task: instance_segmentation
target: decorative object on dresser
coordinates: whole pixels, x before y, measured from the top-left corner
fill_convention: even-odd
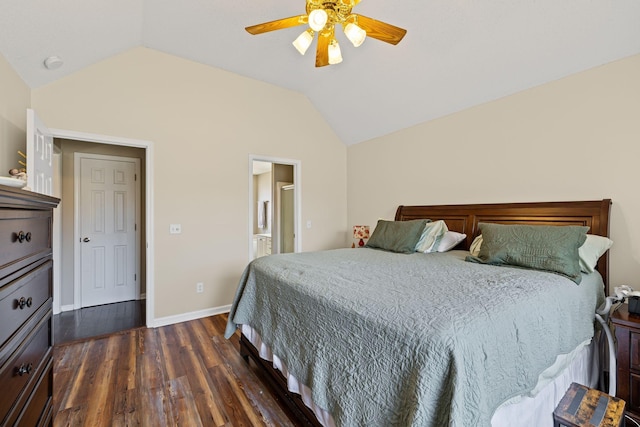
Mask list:
[[[23,180],[17,177],[10,176],[8,177],[4,176],[0,176],[0,185],[8,186],[11,187],[22,188],[26,185],[26,181]]]
[[[52,353],[53,340],[52,331],[52,227],[53,209],[59,204],[59,199],[15,188],[0,185],[0,268],[0,388],[3,394],[0,400],[0,425],[39,426],[49,426],[53,425],[52,412],[52,392],[53,386]]]
[[[354,239],[359,239],[358,246],[361,247],[365,245],[364,239],[368,239],[370,235],[370,229],[368,225],[355,225],[353,228],[353,235]]]
[[[615,333],[617,344],[617,396],[623,399],[627,402],[627,414],[637,421],[640,421],[640,316],[629,312],[626,304],[622,304],[611,316],[611,320],[615,328]]]

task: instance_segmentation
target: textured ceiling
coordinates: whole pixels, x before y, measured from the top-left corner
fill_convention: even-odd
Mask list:
[[[510,94],[640,52],[640,0],[397,0],[362,0],[353,11],[407,29],[407,35],[396,47],[370,38],[356,49],[339,33],[344,62],[319,69],[314,67],[315,42],[303,58],[290,44],[304,28],[298,27],[252,36],[244,31],[245,26],[304,13],[304,0],[0,0],[0,51],[31,88],[39,87],[113,55],[137,46],[144,46],[223,69],[300,92],[306,95],[345,144],[354,144]],[[64,59],[64,66],[51,72],[43,67],[43,59],[56,54]]]

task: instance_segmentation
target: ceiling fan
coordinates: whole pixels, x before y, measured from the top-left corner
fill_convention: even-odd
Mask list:
[[[395,45],[399,43],[406,34],[406,30],[362,15],[352,14],[352,8],[360,2],[360,0],[306,0],[306,14],[280,19],[251,26],[244,28],[250,33],[254,35],[281,29],[307,24],[311,27],[305,31],[292,43],[303,56],[312,43],[315,33],[318,32],[318,38],[316,54],[316,68],[340,63],[342,59],[339,45],[335,37],[335,29],[337,25],[341,25],[346,36],[355,47],[361,46],[367,36]]]

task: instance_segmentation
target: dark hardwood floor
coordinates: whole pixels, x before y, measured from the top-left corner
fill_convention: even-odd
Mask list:
[[[215,316],[153,329],[139,328],[102,337],[56,346],[54,350],[54,426],[291,426],[295,425],[287,408],[276,399],[253,364],[246,363],[239,354],[239,333],[227,340],[223,337],[227,314]]]
[[[61,313],[53,316],[54,338],[54,346],[88,338],[101,336],[144,326],[146,319],[146,300],[135,300],[78,309]]]

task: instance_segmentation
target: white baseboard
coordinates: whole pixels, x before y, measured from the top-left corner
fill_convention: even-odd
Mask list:
[[[216,307],[198,311],[191,312],[159,318],[154,319],[151,325],[147,325],[147,327],[152,328],[170,325],[177,323],[194,320],[229,312],[232,305],[225,305],[227,306]]]
[[[75,310],[75,306],[72,304],[68,304],[70,305],[64,305],[60,306],[60,312],[72,311]]]

